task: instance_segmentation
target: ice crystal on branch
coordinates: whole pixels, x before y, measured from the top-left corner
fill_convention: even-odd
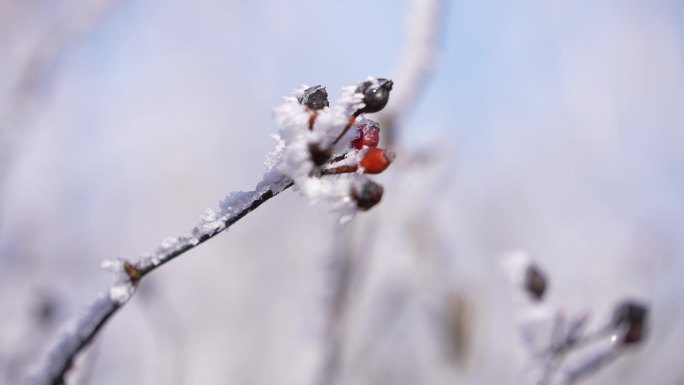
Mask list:
[[[267,171],[282,173],[294,181],[295,187],[314,203],[324,201],[340,214],[340,222],[351,220],[357,211],[368,209],[380,201],[383,189],[373,181],[373,196],[359,199],[359,185],[371,185],[364,174],[376,174],[385,170],[395,158],[393,151],[376,148],[381,130],[379,124],[362,115],[379,111],[387,104],[393,84],[391,80],[371,78],[357,85],[343,87],[340,98],[331,106],[326,88],[319,85],[311,87],[304,85],[295,90],[293,95],[284,98],[284,102],[274,110],[274,118],[280,129],[274,137],[277,143],[276,147],[266,159]]]

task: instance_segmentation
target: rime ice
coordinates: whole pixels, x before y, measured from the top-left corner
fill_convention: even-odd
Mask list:
[[[312,93],[325,89],[320,86],[309,87],[303,84],[294,91],[292,96],[284,97],[284,103],[274,109],[274,119],[281,129],[273,136],[276,141],[276,148],[268,155],[265,163],[269,172],[279,172],[293,180],[296,189],[308,197],[312,203],[327,202],[340,216],[340,221],[345,222],[353,218],[357,210],[357,206],[351,195],[353,183],[363,171],[354,167],[361,159],[367,148],[357,148],[349,143],[358,138],[358,127],[376,125],[378,124],[358,115],[365,109],[364,96],[356,85],[343,87],[340,97],[335,104],[328,106],[326,92],[326,100],[315,103],[315,108],[309,106]],[[344,173],[322,176],[326,166],[330,166],[333,162],[338,166],[346,166]],[[374,78],[370,78],[361,84],[367,87],[382,87],[382,82]]]

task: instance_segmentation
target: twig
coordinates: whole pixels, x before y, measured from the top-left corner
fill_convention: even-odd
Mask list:
[[[383,128],[383,138],[389,147],[394,143],[396,135],[396,122],[415,104],[433,71],[433,64],[439,48],[439,34],[444,16],[445,0],[411,0],[407,13],[405,39],[401,55],[392,78],[398,86],[393,90],[392,103],[379,114],[379,120]]]
[[[227,197],[221,204],[222,211],[218,213],[208,212],[190,234],[166,240],[157,251],[142,258],[136,263],[123,262],[124,272],[117,283],[111,286],[107,292],[102,294],[60,338],[56,345],[49,352],[45,360],[39,367],[31,381],[31,385],[57,385],[64,384],[64,376],[70,368],[75,358],[97,335],[105,324],[119,309],[125,305],[134,294],[139,283],[145,276],[171,260],[216,236],[268,200],[294,184],[289,178],[280,174],[267,174],[254,191],[234,193]]]
[[[344,231],[337,233],[332,273],[332,296],[330,305],[326,310],[325,320],[326,340],[323,348],[321,369],[314,383],[318,385],[333,385],[339,382],[349,369],[344,361],[347,348],[350,328],[350,321],[354,314],[353,310],[366,276],[367,270],[373,255],[361,253],[372,249],[376,238],[377,230],[377,223],[371,219],[361,230],[357,230],[360,224],[355,222],[348,224]]]

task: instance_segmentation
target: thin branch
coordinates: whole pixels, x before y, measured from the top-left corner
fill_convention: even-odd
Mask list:
[[[367,271],[373,256],[362,252],[372,250],[377,234],[377,223],[372,220],[359,230],[360,223],[351,223],[342,231],[336,234],[331,275],[332,296],[325,315],[325,323],[326,339],[323,347],[321,367],[314,383],[318,385],[333,385],[338,383],[348,369],[344,361],[348,343],[351,318],[353,317],[353,306],[357,301],[362,286],[365,280]]]
[[[383,139],[389,147],[394,143],[396,136],[396,123],[415,103],[419,98],[433,71],[435,58],[439,49],[439,33],[443,25],[446,0],[412,0],[407,11],[405,39],[402,51],[392,78],[396,85],[392,97],[392,104],[383,110],[379,115],[379,120],[383,128]]]
[[[221,202],[221,212],[215,213],[209,209],[201,221],[188,235],[168,239],[153,253],[147,255],[135,263],[122,262],[124,272],[120,274],[119,280],[104,293],[66,330],[52,349],[31,380],[31,385],[57,385],[64,384],[64,378],[75,358],[97,335],[110,318],[135,294],[139,282],[147,275],[166,263],[212,238],[223,231],[268,200],[293,185],[291,179],[281,174],[269,173],[257,186],[255,191],[233,193]]]
[[[560,383],[564,385],[572,385],[588,377],[616,360],[624,351],[623,347],[618,345],[612,344],[612,345],[589,356],[573,367],[563,373],[564,377]]]

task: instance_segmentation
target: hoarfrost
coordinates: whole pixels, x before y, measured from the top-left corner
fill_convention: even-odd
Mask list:
[[[117,274],[121,273],[123,270],[123,262],[121,259],[109,260],[111,259],[107,259],[101,262],[101,268],[109,272]]]
[[[111,300],[119,304],[123,304],[128,301],[135,292],[135,286],[130,282],[123,282],[112,286],[109,290],[109,296]]]
[[[358,136],[356,127],[370,122],[361,116],[356,119],[352,128],[347,131],[337,143],[333,143],[348,124],[355,111],[364,107],[362,94],[356,92],[356,85],[343,87],[340,97],[334,105],[315,111],[315,129],[310,131],[310,120],[313,112],[299,102],[308,86],[303,84],[293,92],[292,96],[284,97],[284,103],[274,109],[273,116],[280,129],[273,137],[276,142],[275,148],[266,158],[267,174],[286,176],[294,181],[296,190],[308,197],[312,203],[326,202],[339,215],[341,224],[355,217],[356,206],[350,196],[352,181],[356,174],[326,176],[322,178],[317,173],[315,165],[311,159],[310,147],[313,145],[332,146],[333,157],[343,158],[341,164],[346,160],[359,160],[358,151],[350,151],[349,143]],[[377,83],[375,78],[369,77],[369,81]]]

